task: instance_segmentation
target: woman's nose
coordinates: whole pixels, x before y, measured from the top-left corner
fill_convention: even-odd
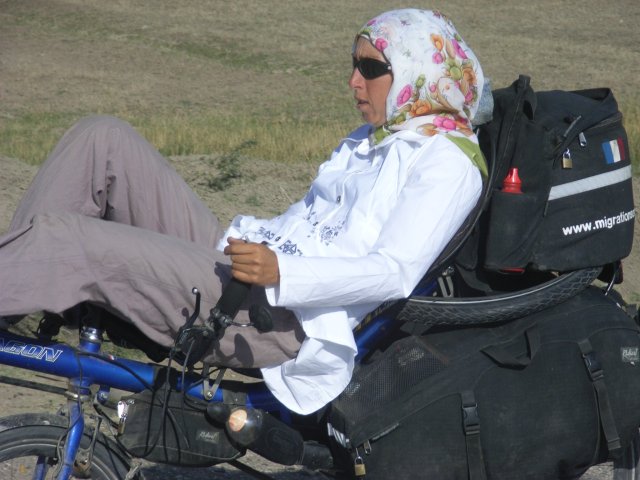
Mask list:
[[[353,68],[353,70],[348,82],[348,84],[351,89],[362,88],[364,85],[364,78],[357,68]]]

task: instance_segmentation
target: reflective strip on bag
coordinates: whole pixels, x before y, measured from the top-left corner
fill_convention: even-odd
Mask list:
[[[632,178],[632,170],[630,165],[623,168],[589,177],[560,185],[554,186],[550,189],[549,197],[549,201],[558,199],[590,191],[600,188],[605,187],[619,183]]]

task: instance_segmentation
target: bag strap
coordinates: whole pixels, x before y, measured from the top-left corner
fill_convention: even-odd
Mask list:
[[[586,368],[593,385],[596,395],[599,417],[602,428],[610,455],[614,457],[618,456],[622,451],[622,447],[615,423],[604,378],[604,373],[600,362],[589,340],[585,339],[578,342]]]
[[[537,353],[540,347],[540,332],[535,324],[524,332],[527,345],[527,354],[523,357],[515,357],[506,347],[512,343],[491,345],[480,350],[501,366],[516,368],[524,368],[528,366]]]
[[[480,436],[480,422],[477,403],[473,391],[468,390],[461,393],[461,400],[463,427],[465,436],[467,459],[468,476],[469,480],[486,480],[486,476]]]
[[[513,159],[522,124],[522,116],[532,120],[537,106],[537,99],[533,90],[530,85],[531,79],[525,75],[522,75],[508,87],[494,91],[494,119],[484,127],[479,128],[487,134],[495,150],[495,165],[491,167],[495,174],[490,180],[489,188],[495,188],[504,177]]]

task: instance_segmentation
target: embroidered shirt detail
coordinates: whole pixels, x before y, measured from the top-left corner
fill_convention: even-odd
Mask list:
[[[342,221],[339,225],[325,226],[321,227],[320,236],[321,241],[327,245],[331,243],[339,234],[343,227],[345,221]]]
[[[298,247],[298,245],[294,243],[289,240],[287,240],[277,248],[285,254],[296,255],[302,256],[302,252]]]
[[[261,226],[258,230],[257,234],[261,235],[268,240],[272,240],[275,236],[275,232],[273,232]]]

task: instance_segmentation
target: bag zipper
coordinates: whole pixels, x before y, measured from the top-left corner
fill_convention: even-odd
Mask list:
[[[566,138],[559,146],[558,150],[562,151],[562,154],[557,156],[553,163],[552,168],[557,168],[558,159],[562,159],[562,168],[567,169],[572,168],[571,152],[568,145],[575,139],[575,136],[568,136],[575,123],[582,118],[579,115],[565,131],[563,134]],[[622,113],[618,111],[613,115],[584,130],[580,131],[577,136],[580,146],[584,148],[587,147],[588,143],[585,132],[596,132],[613,124],[618,123],[622,120]],[[564,166],[568,164],[569,166]]]

